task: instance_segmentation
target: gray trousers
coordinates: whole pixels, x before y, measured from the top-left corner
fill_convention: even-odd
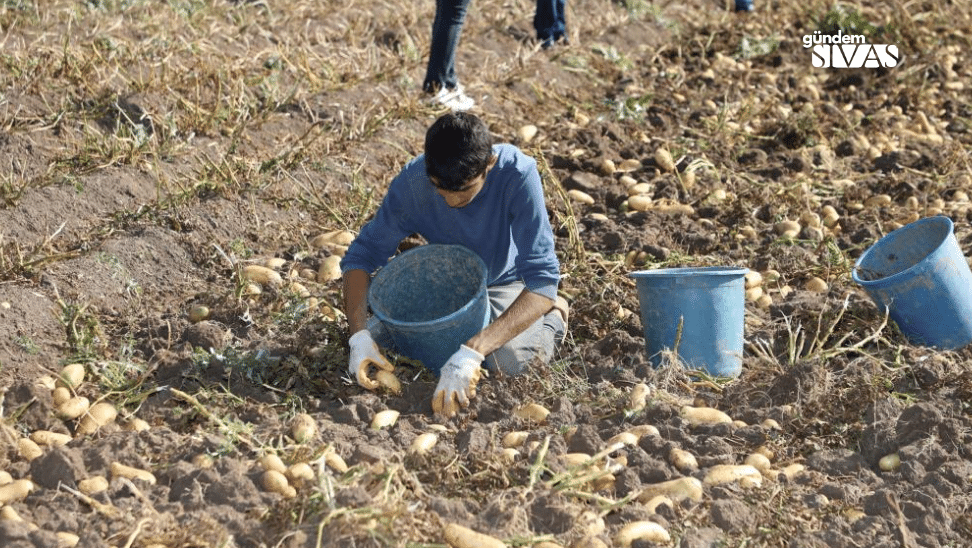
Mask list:
[[[537,320],[521,333],[485,358],[486,368],[492,372],[500,372],[506,375],[517,375],[525,372],[531,362],[536,360],[542,363],[548,363],[562,340],[565,332],[565,326],[561,315],[555,310],[551,310]],[[525,287],[523,282],[518,281],[509,284],[487,288],[490,310],[490,322],[495,321],[516,299]],[[381,321],[373,315],[369,317],[367,327],[373,338],[380,347],[394,349],[392,338]]]

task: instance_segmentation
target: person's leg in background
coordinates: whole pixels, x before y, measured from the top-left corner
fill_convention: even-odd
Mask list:
[[[563,340],[566,329],[566,301],[559,299],[556,306],[565,308],[562,312],[555,308],[543,315],[523,332],[486,357],[486,367],[492,372],[499,371],[506,375],[517,375],[525,372],[530,363],[535,359],[546,364],[552,358],[555,350]],[[508,308],[524,288],[523,282],[515,282],[507,285],[488,288],[491,311],[491,321],[495,320],[502,312]]]
[[[470,0],[436,0],[436,13],[432,29],[430,53],[426,76],[422,87],[427,93],[434,94],[437,101],[453,110],[468,110],[474,106],[474,102],[464,94],[458,80],[455,68],[455,57],[465,17]]]
[[[566,40],[566,23],[565,18],[566,4],[566,0],[537,0],[536,9],[534,20],[534,27],[536,31],[538,40],[540,40],[543,48],[549,48],[562,39]]]

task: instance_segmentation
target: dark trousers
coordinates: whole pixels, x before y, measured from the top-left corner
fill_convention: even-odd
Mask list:
[[[542,41],[556,41],[563,37],[566,33],[565,10],[566,0],[537,0],[534,24],[538,39]]]
[[[424,91],[434,92],[442,87],[453,88],[458,84],[458,80],[455,69],[455,57],[464,19],[471,0],[436,0],[436,13],[432,28],[431,47],[426,77],[423,86]]]

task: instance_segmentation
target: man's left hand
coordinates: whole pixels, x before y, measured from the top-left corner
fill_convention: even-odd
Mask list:
[[[453,354],[441,370],[440,377],[432,402],[433,412],[445,418],[451,418],[462,408],[468,407],[470,398],[475,397],[477,384],[481,376],[481,365],[485,358],[482,354],[462,344],[458,351]]]

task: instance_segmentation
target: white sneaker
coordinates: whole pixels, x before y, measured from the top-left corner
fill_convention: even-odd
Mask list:
[[[433,96],[432,101],[441,105],[455,112],[467,111],[471,109],[475,106],[475,101],[464,93],[464,89],[460,84],[455,87],[450,89],[443,87]]]

